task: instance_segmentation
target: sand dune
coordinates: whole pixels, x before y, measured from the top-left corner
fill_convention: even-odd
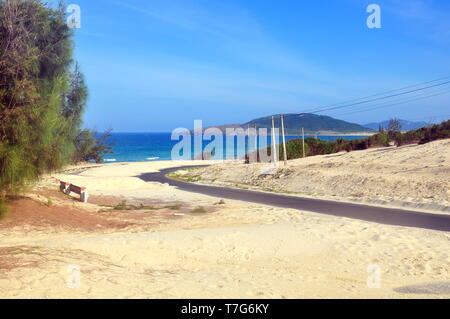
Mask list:
[[[251,187],[264,190],[337,200],[361,202],[450,213],[450,140],[443,140],[419,146],[414,145],[397,148],[395,147],[311,157],[292,161],[285,167],[282,163],[273,176],[264,174],[267,164],[246,165],[242,164],[225,164],[188,172],[186,176],[199,177],[205,182],[238,187]]]
[[[60,215],[67,219],[78,210],[78,214],[98,223],[98,227],[93,229],[75,219],[71,222],[61,221],[61,227],[56,227],[52,209],[44,212],[41,203],[36,206],[39,223],[30,223],[25,220],[13,224],[17,217],[11,216],[11,225],[0,228],[0,297],[5,298],[394,298],[450,298],[450,264],[449,249],[450,233],[391,226],[228,200],[219,204],[220,199],[180,191],[169,186],[143,182],[136,176],[159,169],[187,164],[178,162],[152,162],[99,165],[93,165],[83,168],[77,167],[56,175],[56,177],[89,187],[94,203],[83,204],[56,193],[57,185],[49,178],[43,180],[31,197],[44,203],[51,197],[56,208],[72,207],[73,211]],[[179,210],[162,209],[158,210],[102,212],[105,208],[101,201],[119,201],[125,198],[132,203],[150,203],[164,207],[168,203],[180,203]],[[393,171],[398,170],[404,181],[409,179],[404,168],[417,169],[423,158],[414,160],[416,148],[403,148],[397,156],[409,162],[404,164],[385,164]],[[345,154],[357,174],[366,170],[366,165],[382,165],[375,159],[383,153],[366,153],[374,160],[356,163],[360,154]],[[339,163],[339,158],[328,162],[323,158],[308,159],[308,164],[292,163],[290,167],[316,165],[316,173],[324,176],[323,167]],[[368,281],[372,282],[374,265],[380,272],[380,288],[368,288]],[[239,171],[245,179],[253,173],[248,166],[232,165],[232,171]],[[448,156],[443,162],[428,165],[433,169],[448,169]],[[225,163],[217,166],[218,177],[235,175],[225,170]],[[431,173],[421,171],[413,174],[425,176],[418,183],[431,182]],[[208,213],[193,213],[195,207],[204,207]],[[442,204],[447,200],[441,191],[438,195]],[[424,149],[434,154],[432,144]],[[447,141],[434,144],[448,146]]]

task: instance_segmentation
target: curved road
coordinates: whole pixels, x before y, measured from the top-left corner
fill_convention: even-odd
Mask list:
[[[192,192],[227,199],[244,201],[279,207],[296,209],[306,211],[373,222],[390,225],[421,228],[442,231],[450,231],[450,215],[444,215],[434,214],[372,206],[330,201],[296,197],[279,194],[228,188],[224,187],[208,186],[185,182],[169,178],[165,175],[178,170],[188,168],[193,168],[193,166],[184,166],[175,168],[166,169],[159,172],[142,174],[139,178],[147,182],[152,182],[167,183],[184,191]]]

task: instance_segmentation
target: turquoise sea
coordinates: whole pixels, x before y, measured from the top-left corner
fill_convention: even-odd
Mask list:
[[[109,141],[115,143],[113,150],[114,154],[108,154],[105,158],[105,162],[109,163],[116,162],[135,162],[152,161],[171,160],[171,156],[172,148],[180,141],[171,141],[171,133],[113,133],[109,140]],[[340,136],[317,136],[321,139],[328,141],[336,140]],[[364,136],[342,136],[342,138],[350,140],[362,138]],[[287,141],[298,138],[298,136],[288,136]],[[211,141],[203,141],[203,147],[206,147]],[[271,138],[267,137],[267,145],[271,145]],[[224,149],[226,146],[226,140],[224,136]],[[237,139],[235,142],[235,150],[237,147]]]

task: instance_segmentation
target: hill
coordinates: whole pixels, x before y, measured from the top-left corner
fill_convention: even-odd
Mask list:
[[[306,133],[314,133],[318,132],[329,133],[342,133],[346,134],[351,133],[367,133],[372,131],[372,130],[355,123],[351,123],[333,118],[328,116],[324,116],[304,113],[302,114],[288,114],[284,116],[285,129],[287,135],[299,135],[303,127]],[[258,128],[266,128],[270,129],[272,125],[272,116],[256,119],[244,124],[244,127],[257,125]],[[281,127],[280,115],[276,115],[275,126],[277,127]]]
[[[405,131],[416,130],[420,128],[425,127],[429,125],[428,123],[423,121],[419,122],[414,122],[400,119],[399,121],[402,126],[402,131]],[[386,120],[388,121],[370,123],[362,126],[374,130],[378,130],[380,126],[386,129],[389,125],[389,120]]]
[[[354,123],[350,123],[327,116],[323,116],[312,114],[302,113],[304,114],[290,114],[284,115],[285,129],[287,135],[292,135],[299,136],[303,127],[307,135],[316,133],[324,135],[329,134],[340,134],[373,133],[373,130]],[[240,127],[246,129],[249,125],[254,128],[255,124],[259,128],[267,128],[269,135],[272,125],[272,116],[262,117],[243,124],[224,125],[218,126],[224,133],[227,128],[238,128]],[[277,128],[281,128],[281,120],[279,114],[275,116],[275,125]]]

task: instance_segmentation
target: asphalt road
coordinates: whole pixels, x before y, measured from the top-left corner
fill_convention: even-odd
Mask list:
[[[189,167],[184,166],[175,168],[166,169],[159,172],[142,174],[139,178],[147,182],[157,182],[174,186],[181,190],[196,193],[212,196],[224,199],[238,200],[278,207],[289,208],[329,215],[361,220],[383,224],[390,225],[410,227],[450,232],[450,215],[431,214],[405,210],[347,203],[297,197],[280,194],[245,190],[222,187],[208,186],[185,182],[169,178],[166,175],[172,172]]]

